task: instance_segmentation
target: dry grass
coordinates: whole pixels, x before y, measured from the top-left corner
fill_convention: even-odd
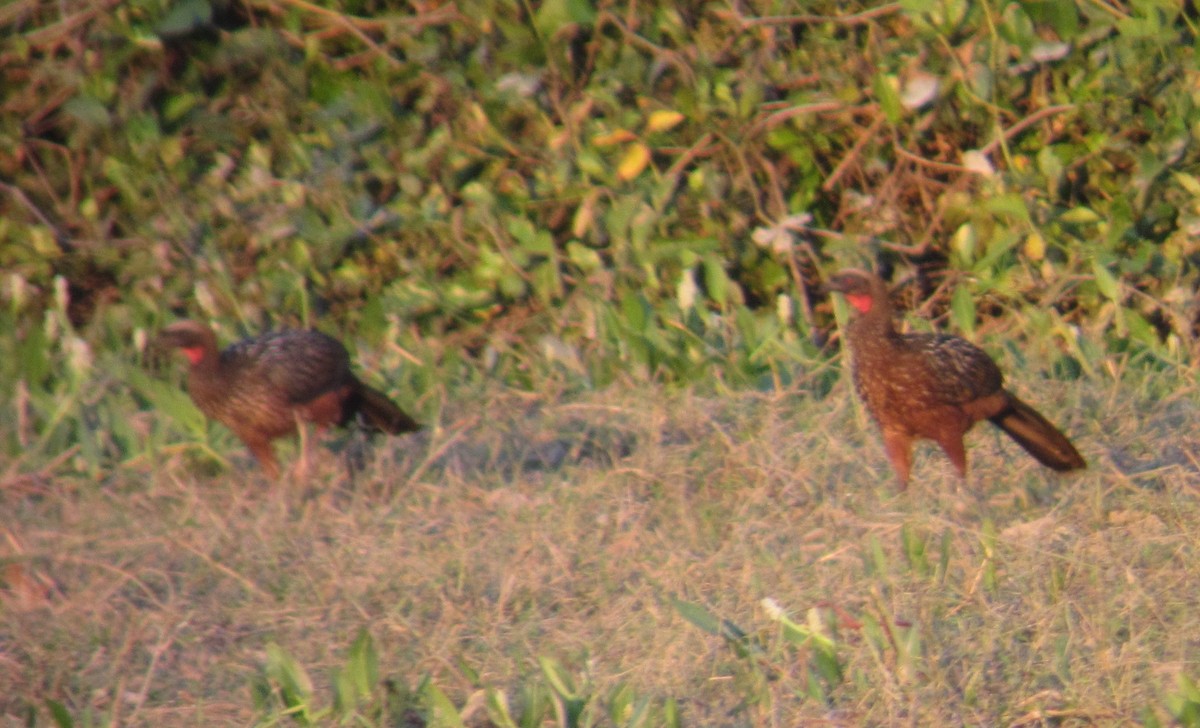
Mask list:
[[[431,433],[379,446],[351,488],[335,458],[324,458],[306,485],[267,485],[240,452],[231,451],[236,470],[202,480],[177,456],[155,472],[114,472],[106,482],[17,482],[0,492],[7,577],[0,604],[0,724],[12,723],[47,698],[112,725],[247,724],[257,717],[248,686],[261,672],[267,644],[277,642],[309,670],[327,702],[329,677],[361,627],[375,637],[383,674],[410,688],[426,673],[461,707],[481,685],[510,691],[539,680],[537,657],[555,656],[602,697],[620,682],[653,699],[676,697],[687,725],[1133,724],[1149,712],[1162,718],[1178,673],[1196,676],[1200,641],[1197,562],[1200,478],[1195,437],[1200,420],[1193,378],[1136,383],[1084,382],[1021,390],[1073,435],[1093,467],[1082,475],[1057,479],[985,426],[971,434],[972,483],[961,489],[941,455],[922,449],[909,493],[897,496],[877,439],[842,385],[822,402],[802,394],[701,396],[637,387],[557,403],[499,391],[480,398]],[[771,596],[800,622],[815,607],[835,639],[845,677],[824,702],[805,697],[811,673],[808,649],[786,642],[759,603]],[[761,652],[749,659],[681,617],[672,599],[697,603],[751,633]]]

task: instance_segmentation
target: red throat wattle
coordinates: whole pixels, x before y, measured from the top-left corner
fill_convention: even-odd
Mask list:
[[[868,313],[871,309],[873,305],[873,299],[870,295],[864,294],[847,294],[845,297],[850,304],[862,314]]]
[[[196,365],[204,356],[204,350],[200,347],[183,347],[181,350],[188,359],[191,365]]]

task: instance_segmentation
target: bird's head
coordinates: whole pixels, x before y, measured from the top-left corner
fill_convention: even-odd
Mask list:
[[[831,276],[823,288],[827,292],[837,292],[843,294],[848,302],[857,310],[864,314],[870,312],[880,300],[886,300],[886,289],[881,279],[875,274],[865,270],[857,269],[845,269]]]
[[[161,331],[155,343],[162,348],[176,348],[182,351],[192,365],[196,365],[206,357],[216,353],[216,337],[209,327],[201,323],[193,321],[182,321],[170,325]]]

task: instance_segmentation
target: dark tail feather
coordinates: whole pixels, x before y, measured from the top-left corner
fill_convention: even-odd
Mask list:
[[[360,419],[370,428],[394,435],[417,431],[422,426],[403,411],[384,394],[360,382],[356,382],[355,396],[347,410],[348,417],[357,413]]]
[[[1066,471],[1085,468],[1086,462],[1070,441],[1056,428],[1039,413],[1027,404],[1010,394],[1011,404],[1009,408],[989,420],[1006,433],[1042,464],[1057,471]]]

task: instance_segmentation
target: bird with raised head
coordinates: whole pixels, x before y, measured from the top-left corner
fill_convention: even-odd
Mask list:
[[[236,343],[219,351],[215,334],[209,326],[195,321],[181,321],[164,328],[157,340],[160,346],[180,349],[190,363],[187,388],[195,405],[209,418],[224,424],[247,446],[270,478],[279,477],[279,467],[272,444],[275,439],[298,433],[301,423],[311,423],[322,429],[331,425],[344,426],[357,418],[367,430],[398,434],[419,430],[421,426],[382,393],[361,382],[351,371],[348,352],[338,340],[315,330],[279,330]]]
[[[1042,464],[1058,472],[1086,468],[1086,463],[1069,439],[1037,411],[1003,387],[1003,377],[994,361],[982,350],[958,336],[926,333],[901,333],[895,328],[893,309],[885,282],[872,272],[848,268],[831,277],[824,289],[842,294],[857,313],[845,331],[856,392],[881,431],[886,453],[903,490],[908,485],[914,441],[927,438],[936,442],[947,455],[962,478],[966,478],[967,462],[963,439],[966,432],[979,420],[988,420],[1012,438]]]

